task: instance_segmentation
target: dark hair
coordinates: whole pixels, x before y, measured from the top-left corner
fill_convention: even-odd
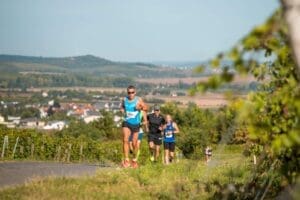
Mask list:
[[[130,84],[127,88],[127,90],[134,89],[135,90],[136,89],[135,86],[131,85]]]

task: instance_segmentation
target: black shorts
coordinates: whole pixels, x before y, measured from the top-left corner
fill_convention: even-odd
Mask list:
[[[166,150],[170,150],[168,151],[174,152],[175,150],[175,142],[164,142],[164,149]]]
[[[130,129],[131,133],[138,133],[140,128],[140,124],[137,125],[133,125],[128,123],[124,121],[122,124],[122,127],[126,127]]]
[[[149,132],[148,137],[148,142],[152,142],[156,145],[161,145],[162,143],[162,136],[160,135],[154,134],[150,134]]]

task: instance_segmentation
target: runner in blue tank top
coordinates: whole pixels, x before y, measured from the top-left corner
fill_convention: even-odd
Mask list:
[[[122,124],[123,140],[123,147],[124,159],[122,162],[122,166],[125,168],[132,166],[134,168],[138,167],[137,161],[137,157],[136,159],[138,149],[137,148],[138,133],[140,128],[141,119],[139,115],[140,111],[147,111],[147,107],[146,105],[140,97],[135,96],[136,92],[136,90],[134,86],[128,86],[127,91],[128,96],[125,97],[122,102],[121,107],[120,109],[123,114],[124,112],[124,120]],[[134,158],[133,158],[131,163],[130,164],[129,155],[129,138],[132,133],[132,138]],[[148,123],[146,122],[147,118],[144,117],[144,124]]]
[[[142,121],[144,121],[143,118],[146,114],[145,115],[144,111],[140,111],[139,114],[139,115],[141,122],[141,126],[139,130],[138,136],[137,147],[137,152],[136,157],[137,161],[140,153],[140,146],[144,133],[144,131],[142,127],[143,123],[142,125]],[[134,150],[133,145],[132,138],[133,140],[133,135],[131,134],[129,138],[130,153],[133,153]]]
[[[180,132],[176,123],[172,121],[172,119],[170,115],[166,115],[166,124],[165,124],[163,129],[164,141],[165,164],[168,164],[172,162],[174,158],[175,144],[175,134],[177,134]]]

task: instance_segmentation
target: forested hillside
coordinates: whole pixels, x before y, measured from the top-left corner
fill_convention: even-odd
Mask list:
[[[153,77],[157,78],[162,77],[187,77],[195,75],[191,69],[180,69],[169,67],[163,67],[145,63],[137,62],[116,62],[90,55],[80,56],[74,57],[54,58],[10,55],[0,55],[0,87],[5,88],[17,88],[40,87],[51,87],[74,86],[85,86],[118,87],[126,87],[135,78],[149,78]]]

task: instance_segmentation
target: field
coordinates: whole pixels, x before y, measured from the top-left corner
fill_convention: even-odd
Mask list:
[[[170,95],[151,95],[151,94],[144,96],[142,96],[142,98],[151,99],[160,99],[165,101],[166,102],[178,102],[182,104],[182,105],[186,105],[190,102],[192,102],[203,108],[218,107],[225,105],[227,105],[229,101],[228,100],[225,95],[221,93],[216,93],[208,92],[204,94],[199,94],[195,96],[188,96],[190,95],[182,96],[176,96],[174,97]],[[28,89],[26,93],[22,92],[15,92],[15,95],[21,97],[29,97],[31,93],[35,93],[45,91],[49,91],[54,90],[59,91],[74,90],[81,91],[79,90],[90,92],[112,92],[119,93],[126,92],[126,88],[114,88],[92,87],[49,87],[47,88],[32,88]],[[0,92],[1,96],[5,97],[6,96],[8,95],[7,91],[6,91],[2,89]],[[234,95],[237,97],[245,98],[245,95]]]
[[[142,96],[142,98],[149,99],[160,99],[166,102],[176,102],[180,103],[184,106],[191,102],[192,102],[203,108],[211,108],[223,106],[228,104],[228,100],[224,94],[216,92],[212,93],[213,92],[207,92],[207,93],[194,96],[188,96],[190,95],[182,96],[160,95],[155,95],[149,94],[145,96]],[[34,93],[53,90],[60,91],[73,90],[91,92],[110,92],[121,93],[126,92],[126,88],[108,87],[44,87],[40,88],[28,88],[26,93],[23,94],[27,97],[29,93]],[[145,78],[141,79],[141,78],[136,79],[137,82],[144,83],[172,85],[177,84],[180,82],[188,84],[192,84],[196,82],[203,81],[207,81],[208,77],[190,77],[186,78]],[[250,76],[237,76],[232,83],[235,84],[248,84],[254,80],[254,78]],[[4,96],[6,95],[7,89],[1,89],[0,94]],[[136,88],[139,95],[139,90],[143,90],[143,88]],[[245,95],[240,95],[241,98],[245,98]],[[19,92],[15,95],[21,95],[21,92]],[[186,93],[188,91],[182,91]]]
[[[194,77],[176,78],[144,78],[136,79],[137,82],[147,83],[158,84],[168,84],[172,85],[177,84],[180,82],[188,84],[192,84],[198,82],[203,82],[208,80],[208,79],[207,75],[206,77]],[[237,84],[242,84],[249,83],[257,80],[252,76],[242,76],[240,75],[235,77],[232,83]]]
[[[44,179],[38,178],[24,185],[0,190],[0,199],[142,199],[199,199],[218,198],[218,193],[222,184],[230,186],[230,183],[238,183],[242,184],[250,175],[251,162],[241,154],[242,146],[227,146],[219,145],[215,150],[212,161],[206,165],[203,160],[179,160],[179,162],[166,166],[159,163],[157,164],[147,163],[138,169],[113,169],[109,171],[98,170],[97,175],[91,177],[71,178],[51,178]],[[223,199],[230,194],[228,193],[222,194]],[[237,189],[231,188],[232,192]]]
[[[224,94],[216,93],[208,93],[204,94],[200,94],[195,96],[178,96],[174,97],[170,96],[165,96],[161,95],[159,96],[147,95],[146,98],[155,98],[164,100],[166,102],[179,102],[183,104],[183,105],[187,105],[188,103],[192,102],[196,104],[200,107],[202,108],[219,107],[225,105],[226,105],[230,102],[229,101]]]
[[[29,92],[38,92],[55,90],[58,91],[75,90],[80,91],[78,90],[83,90],[89,92],[115,92],[119,93],[122,92],[126,92],[126,88],[120,88],[114,87],[110,88],[100,87],[45,87],[43,88],[30,88],[26,90]]]

